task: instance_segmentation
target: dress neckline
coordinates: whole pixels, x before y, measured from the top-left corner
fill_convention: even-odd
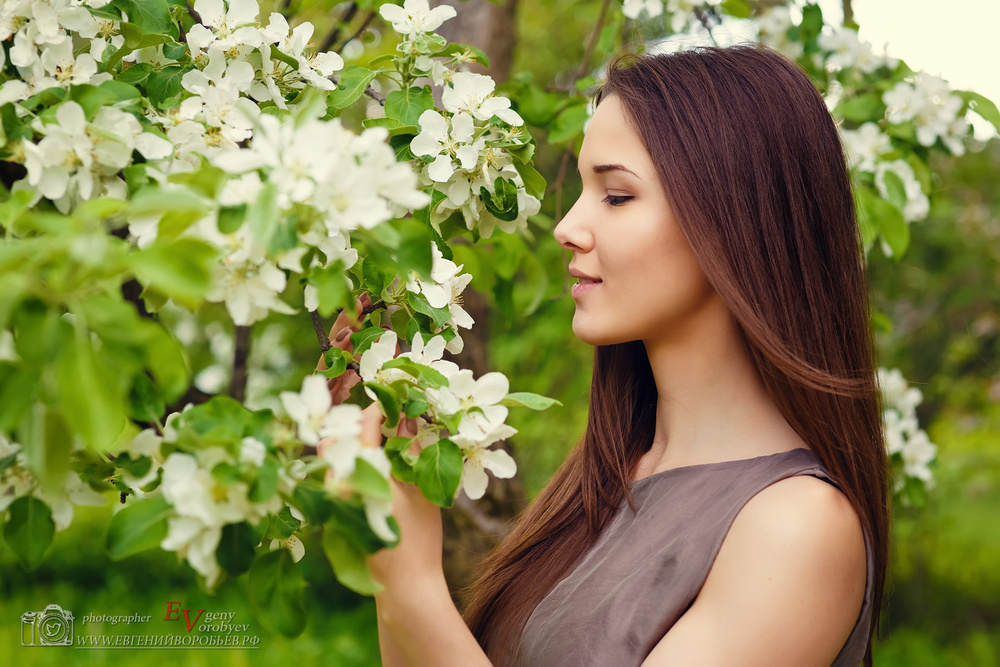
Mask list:
[[[815,459],[815,453],[809,448],[800,447],[771,454],[748,458],[688,465],[664,470],[649,475],[637,480],[630,480],[630,484],[632,488],[648,480],[656,478],[672,476],[677,473],[681,473],[694,470],[723,468],[735,466],[757,461],[790,455],[794,452],[807,452],[810,457]]]

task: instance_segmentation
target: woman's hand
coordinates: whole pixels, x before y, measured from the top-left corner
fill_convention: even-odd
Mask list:
[[[353,350],[350,335],[358,330],[363,310],[371,305],[371,299],[366,291],[356,301],[356,309],[354,317],[350,316],[346,308],[340,312],[328,336],[332,347],[336,347],[349,352]],[[351,389],[362,380],[357,372],[352,369],[348,369],[341,375],[328,381],[329,388],[333,405],[339,405],[349,397]],[[322,355],[317,365],[317,370],[325,370],[326,366]]]

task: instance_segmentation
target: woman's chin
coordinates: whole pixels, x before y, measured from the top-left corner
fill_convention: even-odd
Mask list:
[[[612,345],[627,342],[634,339],[634,337],[630,338],[622,332],[617,332],[606,330],[592,326],[582,321],[578,314],[574,317],[572,326],[574,335],[581,341],[589,345],[596,346]]]

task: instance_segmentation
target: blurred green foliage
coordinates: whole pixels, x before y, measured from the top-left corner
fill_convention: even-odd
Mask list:
[[[876,307],[893,321],[893,331],[879,335],[880,365],[900,368],[925,394],[919,414],[940,452],[927,508],[900,511],[895,518],[889,600],[875,657],[881,667],[987,667],[1000,664],[1000,473],[1000,207],[1000,142],[994,140],[983,151],[938,161],[931,217],[914,227],[911,245],[903,261],[887,260],[875,248],[869,261]],[[307,629],[294,641],[266,631],[248,608],[245,575],[224,583],[214,597],[197,590],[194,573],[170,554],[153,550],[113,563],[103,550],[110,508],[76,508],[81,517],[55,538],[55,546],[38,570],[25,574],[8,547],[0,548],[0,665],[146,665],[169,661],[189,665],[319,664],[356,666],[379,665],[373,601],[356,596],[336,583],[317,544],[306,543],[306,578],[317,583],[306,590]],[[531,225],[528,241],[534,261],[503,269],[503,243],[477,251],[456,249],[456,259],[477,277],[473,286],[514,308],[494,308],[488,322],[491,365],[516,381],[518,389],[558,398],[564,405],[540,415],[523,410],[512,414],[509,422],[520,431],[512,443],[528,497],[536,495],[584,431],[593,349],[572,336],[573,303],[565,270],[570,256],[551,238],[557,198],[550,193]],[[259,650],[185,651],[180,658],[166,651],[25,649],[20,646],[20,614],[56,603],[75,613],[78,635],[83,614],[150,614],[149,632],[178,632],[162,620],[169,600],[182,600],[181,607],[233,612],[260,637]],[[529,72],[534,84],[566,86],[584,54],[586,37],[601,7],[597,0],[556,0],[544,3],[521,3],[514,72]],[[303,368],[316,362],[312,331],[306,325],[267,341],[268,349],[290,349],[292,357],[279,364],[260,361],[250,374],[268,372],[270,387],[294,388]],[[555,181],[565,147],[551,147],[540,136],[537,165],[551,185]],[[204,357],[192,360],[195,373],[229,354],[210,351],[211,333],[198,332],[205,340]],[[577,178],[567,177],[563,188],[563,212],[577,195]],[[509,270],[515,279],[510,294],[491,277],[494,271]],[[221,324],[217,339],[232,335],[227,325]],[[108,634],[124,632],[125,627],[103,627]],[[321,36],[326,24],[311,15]]]

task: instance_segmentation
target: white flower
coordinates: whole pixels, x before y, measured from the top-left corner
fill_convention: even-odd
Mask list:
[[[907,200],[902,210],[903,217],[909,222],[925,218],[929,212],[929,201],[918,182],[911,166],[903,160],[895,160],[890,162],[880,162],[876,165],[875,174],[875,182],[881,196],[888,199],[889,194],[885,181],[885,173],[894,172],[902,180]]]
[[[412,272],[406,284],[408,291],[423,294],[432,308],[441,308],[448,307],[452,315],[447,325],[455,327],[471,328],[474,322],[470,315],[462,308],[462,293],[471,281],[472,274],[459,274],[464,265],[457,265],[444,257],[437,245],[432,243],[433,262],[430,281],[422,280]]]
[[[888,135],[880,131],[877,125],[872,122],[866,122],[856,130],[841,130],[841,134],[844,145],[853,167],[861,171],[874,172],[876,159],[882,155],[891,151],[892,147]]]
[[[441,336],[433,336],[425,345],[422,334],[418,331],[414,336],[410,351],[401,354],[398,356],[408,358],[417,363],[428,366],[441,373],[447,378],[452,376],[460,370],[459,366],[453,362],[441,360],[446,346],[446,340]]]
[[[498,404],[507,394],[509,387],[509,381],[502,373],[494,372],[486,373],[476,381],[471,370],[462,369],[449,378],[449,385],[438,389],[428,388],[425,393],[435,412],[444,415],[462,414],[458,429],[463,436],[473,440],[479,440],[485,437],[507,418],[508,408]],[[476,407],[478,411],[470,411]]]
[[[489,76],[468,72],[456,72],[453,77],[452,85],[445,87],[442,93],[442,103],[446,110],[452,113],[466,112],[480,121],[488,121],[494,116],[511,125],[519,126],[523,124],[521,117],[510,108],[510,99],[494,96],[495,81]]]
[[[925,146],[932,146],[939,137],[952,152],[959,155],[965,151],[961,140],[968,131],[969,122],[958,115],[963,105],[962,99],[953,93],[947,83],[941,78],[924,73],[920,73],[905,81],[897,83],[895,87],[883,94],[883,101],[887,107],[886,115],[889,122],[896,124],[914,120],[918,142]]]
[[[844,28],[820,34],[818,41],[821,48],[831,53],[826,61],[828,68],[832,71],[837,71],[854,67],[865,73],[871,73],[883,66],[894,68],[898,60],[874,53],[870,42],[860,40],[857,31],[849,28]]]
[[[380,7],[379,12],[383,19],[392,23],[393,29],[400,34],[411,36],[427,32],[433,32],[445,21],[456,16],[456,11],[453,7],[445,5],[431,9],[427,0],[405,0],[402,7],[392,4],[384,4]]]
[[[195,518],[187,516],[175,516],[168,519],[168,534],[160,543],[161,548],[168,551],[176,551],[180,557],[186,558],[194,570],[203,576],[208,587],[213,587],[221,575],[221,570],[215,557],[215,553],[221,538],[221,526],[208,526]]]
[[[932,473],[927,465],[936,458],[937,446],[930,442],[925,432],[921,430],[908,439],[902,449],[902,455],[905,474],[910,477],[914,477],[923,481],[929,486],[932,481]]]
[[[400,369],[381,369],[382,365],[394,358],[397,348],[398,338],[394,331],[388,330],[377,339],[361,356],[359,364],[359,374],[364,382],[374,382],[387,385],[399,379],[410,377]],[[365,390],[369,397],[376,400],[376,394],[366,387]]]
[[[279,548],[283,547],[288,550],[292,558],[293,562],[299,562],[305,553],[305,548],[301,541],[297,536],[293,534],[284,540],[273,539],[270,545],[270,550],[273,551]]]
[[[73,100],[60,104],[56,110],[56,124],[43,125],[37,120],[33,125],[35,129],[46,134],[37,144],[27,141],[23,142],[28,184],[37,189],[40,194],[56,203],[60,210],[66,212],[74,198],[89,199],[94,191],[93,160],[92,156],[93,144],[87,132],[87,124],[82,107]]]
[[[441,183],[447,182],[456,169],[452,160],[457,160],[463,170],[471,171],[475,169],[479,158],[479,153],[485,146],[485,138],[473,143],[474,121],[469,114],[462,112],[455,114],[451,119],[451,129],[447,119],[435,110],[424,111],[418,120],[421,131],[411,142],[410,148],[415,155],[435,157],[435,161],[428,166],[428,174],[433,181]]]
[[[340,433],[343,429],[344,412],[333,409],[332,401],[325,377],[318,375],[310,375],[303,379],[302,390],[298,393],[285,391],[281,393],[280,398],[285,410],[298,426],[298,436],[305,444],[314,445],[321,439]]]
[[[41,61],[46,71],[62,86],[90,83],[92,78],[97,74],[97,65],[93,57],[86,53],[74,58],[72,42],[68,39],[59,43],[47,46],[42,52]]]
[[[234,55],[246,56],[249,52],[261,44],[262,40],[259,29],[255,27],[259,12],[259,8],[256,0],[229,0],[227,9],[222,0],[195,0],[194,8],[203,23],[190,27],[187,40],[194,57],[199,56],[202,51],[210,47],[223,51],[235,51]]]
[[[483,497],[488,482],[485,470],[489,469],[496,478],[512,478],[516,472],[516,464],[513,458],[503,449],[489,449],[490,445],[501,440],[508,438],[517,433],[515,428],[502,424],[491,424],[491,430],[483,436],[472,438],[466,437],[462,430],[451,438],[462,450],[464,459],[462,487],[469,498],[474,500]]]
[[[636,19],[644,12],[650,17],[656,17],[662,15],[664,9],[662,0],[624,0],[622,11],[627,18]]]
[[[184,74],[181,80],[183,88],[194,94],[201,103],[200,112],[209,126],[221,128],[228,133],[228,138],[236,143],[250,137],[254,119],[259,113],[259,108],[250,100],[240,96],[240,92],[247,92],[254,78],[253,67],[248,63],[240,61],[227,61],[223,52],[213,48],[209,55],[209,63],[204,70],[192,70]],[[197,104],[185,99],[186,104],[192,105]]]
[[[255,467],[260,468],[264,464],[266,453],[266,446],[254,437],[245,437],[241,442],[240,456],[239,457],[240,462],[245,462],[249,463]]]
[[[331,408],[331,418],[326,422],[324,430],[325,436],[317,445],[318,455],[330,465],[333,477],[328,477],[327,484],[337,484],[351,475],[355,468],[357,458],[362,448],[360,437],[362,429],[361,422],[362,409],[356,404],[342,404]]]

